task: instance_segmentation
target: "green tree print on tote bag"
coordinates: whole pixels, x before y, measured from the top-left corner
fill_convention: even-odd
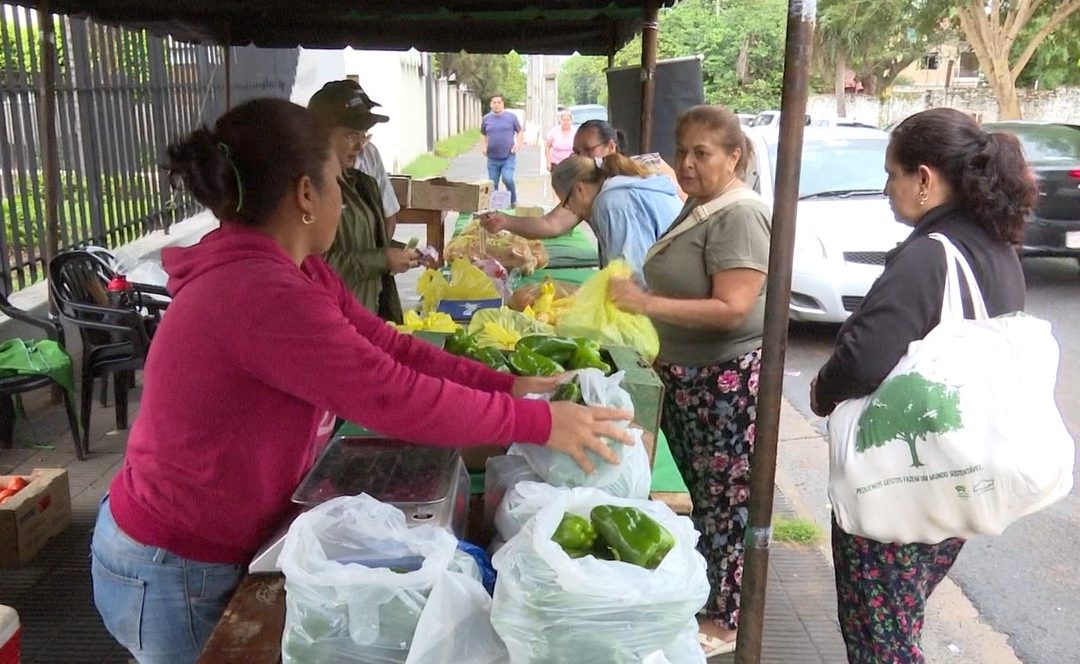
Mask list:
[[[912,468],[925,465],[919,460],[916,444],[928,434],[959,430],[962,426],[958,391],[945,384],[931,381],[916,372],[896,376],[885,381],[875,393],[870,403],[859,418],[855,449],[860,453],[895,440],[901,440],[907,443],[912,459]]]

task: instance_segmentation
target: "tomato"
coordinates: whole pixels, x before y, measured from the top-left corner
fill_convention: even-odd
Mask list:
[[[11,489],[16,492],[21,490],[26,487],[29,483],[24,477],[20,476],[14,476],[10,481],[6,488]]]

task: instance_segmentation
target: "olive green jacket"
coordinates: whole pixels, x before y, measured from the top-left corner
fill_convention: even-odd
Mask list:
[[[341,224],[334,242],[326,256],[328,263],[342,278],[360,303],[386,320],[401,323],[402,310],[394,278],[389,272],[386,248],[391,245],[386,235],[385,219],[377,183],[374,179],[354,169],[347,169],[340,180],[343,203]]]

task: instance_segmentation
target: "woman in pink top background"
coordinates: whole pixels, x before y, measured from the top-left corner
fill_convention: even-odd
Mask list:
[[[222,222],[195,246],[162,252],[173,301],[155,337],[146,362],[141,410],[131,430],[123,463],[101,504],[92,540],[93,599],[109,632],[142,664],[194,662],[221,616],[252,555],[290,512],[290,496],[332,433],[337,415],[385,435],[422,444],[457,447],[518,442],[544,444],[569,455],[590,471],[586,449],[615,461],[601,437],[627,441],[610,421],[631,419],[625,411],[521,399],[526,393],[553,391],[556,379],[514,378],[397,332],[360,305],[322,257],[332,243],[341,219],[340,162],[331,151],[330,132],[308,110],[280,99],[256,99],[228,111],[211,129],[201,128],[168,148],[169,174]]]
[[[550,130],[546,138],[546,155],[549,173],[557,163],[558,164],[573,153],[575,131],[572,125],[572,114],[568,111],[562,111],[559,116],[559,124]]]

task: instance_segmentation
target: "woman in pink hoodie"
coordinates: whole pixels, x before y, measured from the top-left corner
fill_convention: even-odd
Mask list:
[[[611,421],[631,418],[623,411],[522,399],[526,393],[552,391],[556,378],[514,378],[396,332],[361,306],[321,257],[335,237],[341,214],[340,166],[331,149],[330,134],[307,110],[283,100],[259,99],[240,105],[220,118],[212,130],[203,127],[168,149],[170,174],[223,222],[196,246],[162,253],[173,301],[147,358],[140,414],[132,428],[123,465],[102,502],[92,542],[93,597],[108,630],[141,662],[193,662],[207,640],[252,555],[288,513],[289,497],[330,436],[337,415],[389,436],[424,444],[455,447],[516,442],[546,444],[569,455],[589,471],[588,449],[614,462],[601,437],[627,441]]]

